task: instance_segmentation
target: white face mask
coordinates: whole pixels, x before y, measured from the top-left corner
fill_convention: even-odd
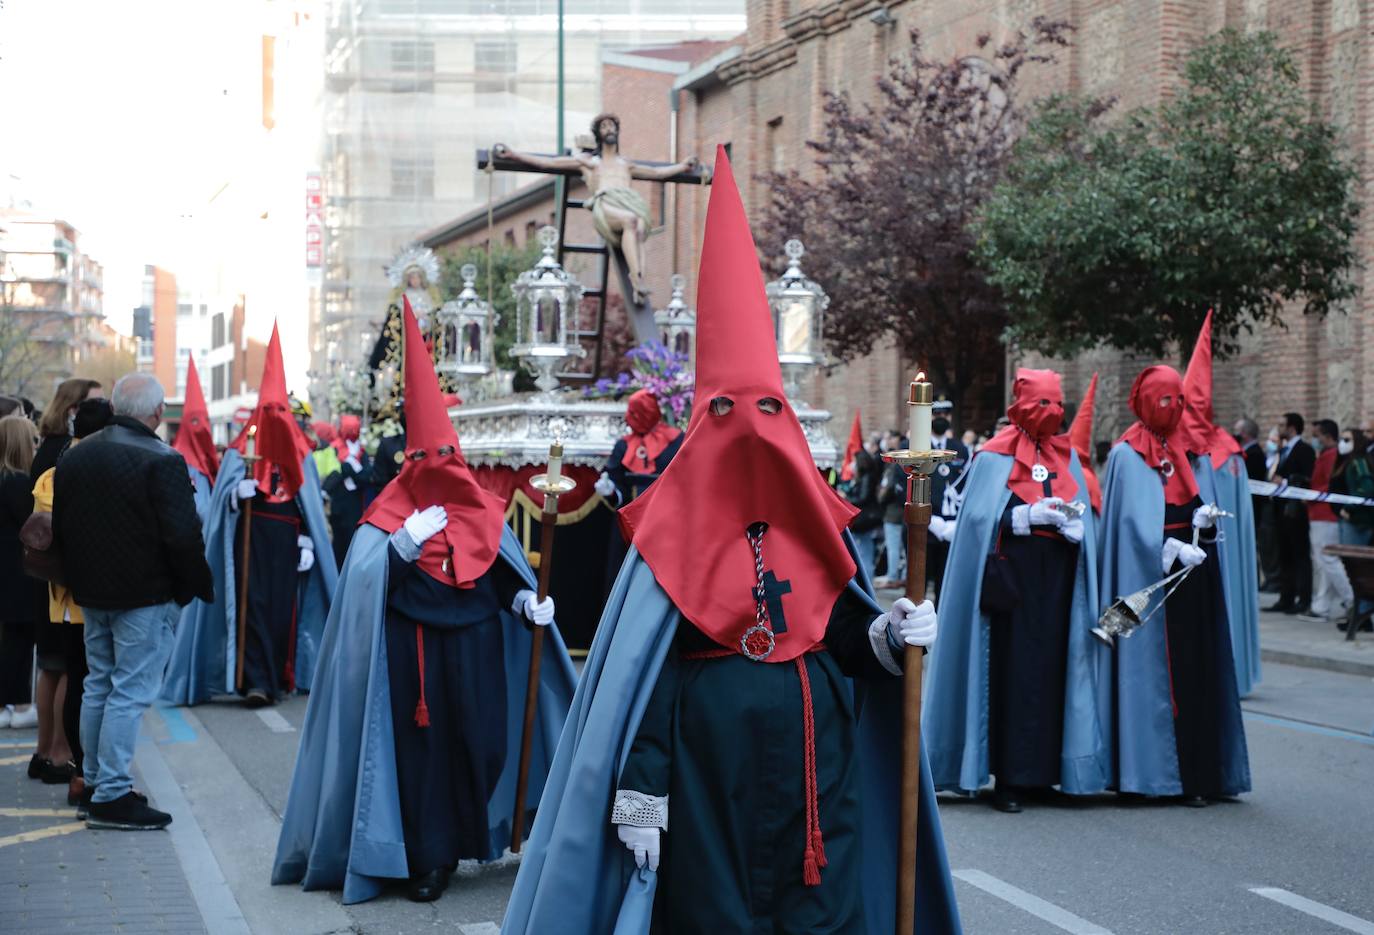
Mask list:
[[[1347,455],[1352,453],[1354,448],[1353,440],[1343,440],[1338,441],[1338,453],[1342,455]]]

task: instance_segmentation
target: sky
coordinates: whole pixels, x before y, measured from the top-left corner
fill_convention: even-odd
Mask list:
[[[0,135],[0,203],[27,202],[35,212],[60,216],[81,231],[81,249],[103,263],[106,319],[117,331],[130,332],[132,308],[141,303],[143,265],[156,264],[185,275],[225,248],[215,240],[230,234],[206,229],[209,199],[248,164],[279,176],[270,181],[274,188],[301,191],[303,164],[291,159],[264,160],[261,149],[259,68],[265,6],[257,0],[0,0],[0,97],[5,115]],[[283,342],[288,348],[288,369],[303,376],[306,335],[303,310],[291,323],[283,322]],[[272,315],[261,303],[250,302],[249,334],[264,339],[270,334]],[[230,291],[247,291],[235,282]]]

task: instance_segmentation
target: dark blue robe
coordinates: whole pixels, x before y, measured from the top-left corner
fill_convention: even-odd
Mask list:
[[[200,704],[216,694],[233,694],[237,654],[236,533],[239,513],[230,509],[231,495],[244,475],[244,461],[232,447],[224,453],[206,513],[204,532],[207,559],[213,575],[215,600],[210,603],[195,600],[182,611],[160,698],[170,704]],[[303,465],[303,484],[295,499],[305,530],[315,544],[315,564],[308,573],[298,576],[296,634],[294,649],[294,681],[298,690],[305,690],[311,684],[323,629],[338,579],[332,553],[317,474],[312,457],[306,455]]]
[[[650,930],[658,874],[638,868],[610,822],[611,801],[677,632],[680,614],[632,546],[597,631],[549,776],[503,924],[506,934],[561,932],[643,935]],[[854,851],[862,862],[864,930],[888,935],[894,928],[897,855],[896,816],[899,808],[901,682],[894,680],[842,682],[858,714],[853,767],[858,770],[860,813]],[[919,828],[916,930],[924,935],[947,935],[961,931],[934,793],[923,757]],[[861,570],[850,586],[850,597],[866,602],[874,616],[881,612],[871,597],[871,586]]]
[[[1207,658],[1190,660],[1215,687],[1216,708],[1202,713],[1215,727],[1216,745],[1206,754],[1214,760],[1207,772],[1217,776],[1216,788],[1186,789],[1180,765],[1169,654],[1167,617],[1173,606],[1187,614],[1185,603],[1172,600],[1129,637],[1116,639],[1115,655],[1117,762],[1119,791],[1151,795],[1233,795],[1250,790],[1250,775],[1220,574],[1214,549],[1210,552],[1207,567],[1191,573],[1198,585],[1210,581],[1216,592],[1206,596],[1209,613],[1192,617],[1196,625],[1210,628]],[[1129,444],[1119,443],[1112,449],[1103,483],[1102,540],[1100,550],[1100,592],[1103,608],[1116,598],[1133,593],[1164,578],[1160,560],[1166,524],[1166,506],[1160,477]],[[1206,461],[1194,461],[1201,502],[1216,503],[1212,472]],[[1166,592],[1158,591],[1142,616],[1150,614]],[[1197,716],[1198,712],[1182,711],[1184,717]]]
[[[398,776],[386,627],[388,588],[388,534],[366,524],[355,533],[321,645],[321,663],[313,684],[272,873],[273,884],[300,883],[307,889],[341,889],[344,904],[375,898],[387,879],[405,880],[410,874]],[[508,610],[502,610],[507,754],[489,802],[488,848],[498,855],[509,843],[531,641],[528,629]],[[556,626],[550,625],[544,643],[538,713],[532,746],[527,811],[538,801],[573,692],[576,675]],[[531,589],[535,578],[514,534],[504,530],[499,558]]]
[[[1013,457],[985,451],[974,458],[966,483],[939,606],[940,634],[931,651],[923,713],[923,735],[936,787],[972,793],[988,783],[991,773],[990,620],[980,607],[985,565],[994,548],[1011,493],[1007,485]],[[1090,634],[1100,611],[1096,563],[1098,524],[1090,509],[1084,516],[1084,539],[1078,551],[1066,647],[1062,739],[1059,755],[1059,788],[1071,794],[1093,794],[1112,785],[1111,660],[1109,651]],[[1086,486],[1076,453],[1071,453],[1070,471],[1086,501]]]

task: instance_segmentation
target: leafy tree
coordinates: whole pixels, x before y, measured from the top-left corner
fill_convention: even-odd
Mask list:
[[[65,324],[65,317],[59,313],[35,311],[12,304],[7,298],[8,285],[0,282],[0,393],[26,396],[38,400],[45,398],[53,388],[52,373],[62,367],[61,352],[67,345],[52,337],[54,330]]]
[[[1139,109],[1111,120],[1103,103],[1055,95],[1042,102],[992,198],[981,208],[977,257],[1014,306],[1009,335],[1024,347],[1061,356],[1101,344],[1162,357],[1172,348],[1187,352],[1208,308],[1214,308],[1213,351],[1223,358],[1238,351],[1238,334],[1261,325],[1282,325],[1285,305],[1300,301],[1304,313],[1323,315],[1354,294],[1355,171],[1341,155],[1335,128],[1311,114],[1293,57],[1268,32],[1245,36],[1228,29],[1199,44],[1183,63],[1181,87],[1156,109]]]
[[[938,62],[924,57],[919,32],[912,31],[909,51],[876,80],[877,102],[861,105],[845,94],[826,95],[824,139],[809,142],[819,171],[810,179],[795,171],[765,176],[773,198],[761,222],[761,243],[775,246],[796,235],[806,243],[805,271],[824,286],[832,299],[826,325],[829,350],[842,360],[856,359],[891,338],[907,359],[923,362],[936,385],[958,405],[975,386],[982,391],[984,410],[999,403],[1006,315],[1003,297],[974,262],[971,223],[1001,176],[1022,121],[1017,102],[1023,68],[1052,61],[1054,50],[1067,44],[1068,24],[1037,18],[1028,29],[995,49],[986,35],[978,38],[979,55]]]

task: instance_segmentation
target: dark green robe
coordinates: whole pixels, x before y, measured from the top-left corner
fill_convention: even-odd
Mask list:
[[[660,674],[618,786],[669,799],[655,911],[655,931],[667,933],[831,933],[863,931],[862,881],[860,877],[858,775],[855,759],[855,713],[846,677],[895,678],[876,659],[868,635],[873,609],[846,591],[835,604],[825,635],[825,650],[805,656],[813,700],[820,821],[826,858],[819,887],[803,885],[806,810],[801,682],[794,663],[754,663],[740,654],[706,660],[683,657],[719,647],[692,626],[682,624]]]

